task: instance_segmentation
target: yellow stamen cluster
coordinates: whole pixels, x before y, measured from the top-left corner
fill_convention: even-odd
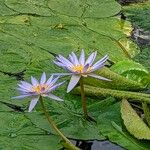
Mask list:
[[[47,85],[38,85],[34,87],[33,88],[32,90],[37,93],[39,94],[43,92],[47,87]]]
[[[73,66],[72,69],[74,72],[83,73],[85,72],[83,72],[84,66],[82,65],[75,65],[77,66]],[[91,69],[91,67],[89,67],[86,72],[89,72]]]

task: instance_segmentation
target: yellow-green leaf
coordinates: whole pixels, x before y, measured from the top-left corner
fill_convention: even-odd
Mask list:
[[[145,139],[149,140],[150,138],[150,129],[143,121],[138,115],[136,112],[131,106],[128,102],[128,101],[124,99],[125,100],[122,100],[121,106],[121,110],[122,118],[126,127],[129,132],[137,138],[140,139]]]

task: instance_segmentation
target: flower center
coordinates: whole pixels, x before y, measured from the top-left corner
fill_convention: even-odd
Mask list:
[[[91,69],[91,67],[87,67],[89,68],[85,71],[87,72],[83,72],[84,66],[82,65],[75,65],[77,66],[73,66],[72,69],[74,72],[82,73],[86,73],[90,71]]]
[[[82,65],[75,65],[77,66],[73,66],[72,69],[74,72],[83,73],[83,70],[84,66]]]
[[[38,85],[34,87],[33,86],[33,91],[39,94],[43,92],[43,90],[44,92],[47,87],[47,85]]]

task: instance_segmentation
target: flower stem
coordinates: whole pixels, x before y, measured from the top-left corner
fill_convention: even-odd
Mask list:
[[[67,148],[69,150],[81,150],[78,148],[74,145],[65,137],[63,133],[61,133],[61,132],[57,127],[55,123],[53,122],[52,118],[51,118],[46,110],[42,97],[41,95],[39,99],[44,113],[51,127],[53,127],[53,128],[58,135],[62,138],[65,143],[64,144],[65,148]]]
[[[81,93],[82,107],[85,119],[86,118],[88,118],[87,105],[85,94],[84,89],[83,77],[81,77],[80,80],[80,87]]]

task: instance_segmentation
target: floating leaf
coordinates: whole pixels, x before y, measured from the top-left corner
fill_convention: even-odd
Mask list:
[[[146,140],[150,139],[150,129],[137,114],[135,111],[130,105],[127,100],[123,99],[125,100],[122,100],[121,109],[122,119],[123,117],[124,123],[128,131],[137,138],[140,139],[148,139]]]

